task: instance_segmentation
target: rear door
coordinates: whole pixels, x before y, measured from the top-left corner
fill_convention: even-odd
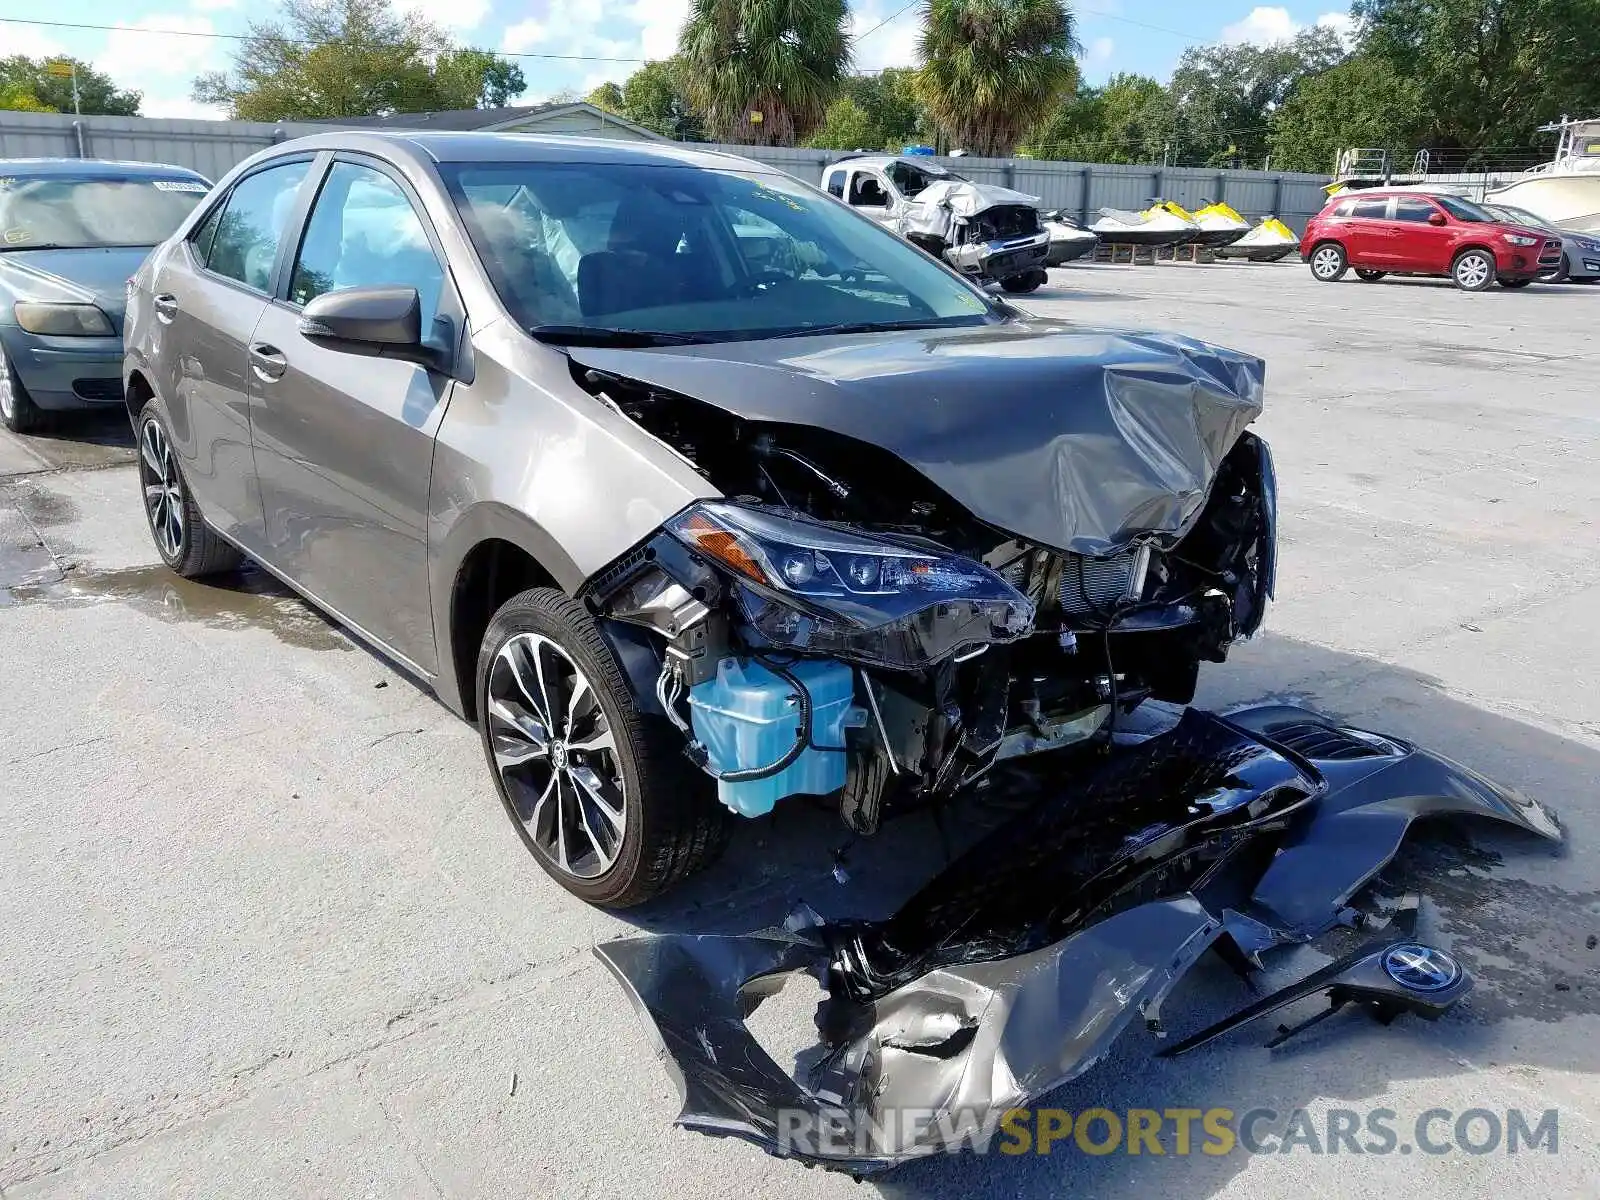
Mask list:
[[[153,307],[163,332],[154,359],[162,394],[168,406],[173,444],[182,462],[185,478],[209,522],[252,552],[258,549],[264,525],[251,447],[247,394],[247,346],[275,282],[281,244],[311,164],[308,158],[276,160],[238,180],[184,243],[169,250],[152,281]]]
[[[1431,198],[1421,195],[1396,197],[1393,223],[1394,257],[1396,269],[1443,273],[1449,270],[1454,232],[1448,223],[1448,216]],[[1447,223],[1438,226],[1431,222],[1435,215],[1443,217]]]
[[[1391,200],[1388,196],[1365,197],[1358,196],[1345,203],[1342,235],[1348,259],[1353,266],[1375,269],[1386,269],[1393,258],[1389,240],[1388,217]]]
[[[313,344],[298,331],[303,306],[321,294],[343,288],[395,285],[415,287],[422,302],[424,337],[454,347],[464,326],[464,315],[431,227],[403,177],[379,160],[341,153],[327,164],[276,298],[264,310],[250,343],[249,407],[265,517],[267,561],[323,603],[426,673],[436,669],[427,566],[426,519],[434,439],[452,387],[450,379],[421,366],[395,360],[361,356]]]

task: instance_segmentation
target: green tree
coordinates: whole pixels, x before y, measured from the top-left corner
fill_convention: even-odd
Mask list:
[[[1350,147],[1387,148],[1407,162],[1409,151],[1418,145],[1424,123],[1424,97],[1414,81],[1401,77],[1385,59],[1359,55],[1327,71],[1303,81],[1272,118],[1270,140],[1273,165],[1284,169],[1320,172],[1333,172],[1339,152]]]
[[[28,88],[12,84],[0,84],[0,110],[36,112],[52,112],[57,111],[42,103]]]
[[[804,144],[810,147],[841,150],[880,149],[885,147],[879,127],[867,110],[852,97],[842,96],[828,107],[823,123]]]
[[[1030,132],[1020,150],[1026,156],[1039,159],[1113,161],[1098,158],[1106,151],[1104,135],[1106,120],[1106,89],[1079,85],[1073,93],[1055,107],[1037,127]]]
[[[1269,122],[1274,111],[1287,100],[1301,80],[1326,70],[1345,57],[1345,49],[1339,36],[1325,27],[1312,27],[1290,41],[1267,45],[1238,44],[1188,48],[1183,54],[1169,86],[1177,118],[1175,135],[1178,145],[1174,161],[1222,166],[1260,163],[1268,151]]]
[[[917,77],[917,95],[953,145],[980,156],[1009,155],[1025,135],[1076,85],[1077,71],[1074,56],[1080,49],[1071,12],[1061,0],[928,0],[919,52],[922,64]]]
[[[594,88],[583,100],[588,103],[619,116],[623,115],[624,98],[620,86],[614,82],[608,81]]]
[[[525,87],[521,69],[487,52],[457,49],[442,30],[410,9],[398,14],[389,0],[284,0],[276,18],[251,22],[228,71],[201,75],[191,91],[195,101],[226,106],[235,119],[268,121],[377,115],[502,104]]]
[[[681,79],[689,100],[703,115],[709,133],[719,140],[758,145],[795,145],[820,125],[851,62],[845,0],[693,0],[680,37]]]
[[[1383,60],[1397,76],[1413,82],[1424,101],[1421,137],[1432,147],[1466,152],[1450,166],[1461,167],[1471,155],[1482,158],[1549,145],[1536,132],[1537,126],[1563,114],[1588,115],[1600,109],[1600,0],[1356,0],[1353,12],[1363,22],[1360,53]]]
[[[50,63],[72,63],[76,68],[79,106],[82,113],[126,116],[139,115],[141,92],[118,89],[111,78],[84,61],[67,58],[30,58],[21,54],[0,58],[0,94],[13,98],[17,103],[3,103],[0,107],[15,109],[25,106],[30,97],[33,104],[41,106],[30,111],[73,112],[73,81],[70,75],[57,75],[46,71]]]

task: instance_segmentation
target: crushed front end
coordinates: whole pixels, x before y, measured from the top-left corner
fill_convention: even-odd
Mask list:
[[[957,430],[919,432],[903,424],[868,441],[864,430],[752,419],[655,383],[591,367],[582,382],[698,468],[725,496],[681,511],[654,538],[589,582],[585,596],[627,663],[642,705],[671,719],[732,812],[756,817],[790,794],[837,795],[842,820],[856,833],[872,833],[893,809],[944,802],[1006,761],[1108,736],[1117,719],[1150,698],[1188,703],[1202,661],[1223,662],[1232,643],[1258,629],[1275,583],[1276,487],[1267,445],[1244,427],[1260,409],[1260,362],[1195,344],[1125,339],[1121,359],[1074,363],[1068,393],[1027,398],[1029,429],[1008,429],[1004,438],[1027,449],[975,446]]]

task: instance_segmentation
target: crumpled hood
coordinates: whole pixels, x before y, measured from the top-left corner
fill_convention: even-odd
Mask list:
[[[19,300],[72,303],[94,303],[104,311],[120,331],[126,304],[126,283],[150,253],[151,247],[102,247],[90,248],[15,250],[0,252],[0,295],[9,314],[10,303]]]
[[[986,523],[1029,542],[1078,553],[1103,554],[1144,532],[1179,537],[1199,510],[1223,458],[1261,408],[1263,361],[1178,335],[1088,329],[1028,320],[997,326],[732,342],[646,350],[572,347],[569,354],[582,365],[688,395],[750,421],[817,427],[867,442],[894,453]]]

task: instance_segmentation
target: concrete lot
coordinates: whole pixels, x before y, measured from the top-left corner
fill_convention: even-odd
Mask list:
[[[252,574],[225,588],[185,584],[155,567],[120,429],[86,426],[87,441],[0,438],[0,790],[7,828],[0,860],[0,1189],[6,1197],[307,1196],[862,1196],[855,1184],[672,1127],[677,1098],[622,994],[588,950],[632,926],[567,899],[522,851],[496,801],[473,730],[274,585]],[[1271,1054],[1258,1027],[1174,1063],[1151,1059],[1155,1039],[1131,1029],[1112,1058],[1047,1101],[1063,1108],[1248,1108],[1395,1109],[1403,1143],[1424,1109],[1559,1110],[1559,1152],[1425,1155],[1087,1156],[1063,1144],[1050,1157],[939,1158],[866,1184],[887,1196],[1290,1197],[1420,1193],[1592,1197],[1600,1171],[1600,554],[1600,289],[1569,286],[1469,295],[1429,282],[1315,284],[1301,265],[1064,269],[1028,304],[1075,320],[1182,330],[1264,355],[1270,364],[1264,432],[1276,450],[1284,509],[1282,567],[1268,634],[1203,674],[1203,702],[1220,706],[1284,696],[1426,743],[1556,807],[1571,834],[1564,851],[1483,827],[1425,835],[1386,874],[1386,886],[1426,891],[1425,932],[1457,950],[1480,979],[1476,993],[1436,1026],[1342,1018]],[[770,925],[801,897],[828,914],[882,910],[939,861],[932,823],[916,816],[845,852],[842,884],[832,870],[843,827],[797,805],[744,829],[716,869],[632,922],[655,929],[735,931]],[[1245,1000],[1237,979],[1204,963],[1167,1004],[1169,1026],[1190,1030]],[[1310,948],[1274,960],[1275,983],[1316,965]]]

